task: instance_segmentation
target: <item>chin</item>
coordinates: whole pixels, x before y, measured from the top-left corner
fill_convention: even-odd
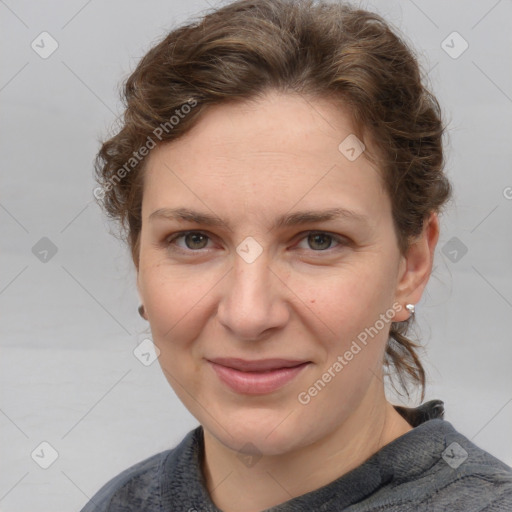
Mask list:
[[[305,444],[309,444],[308,439],[314,437],[314,432],[305,430],[307,426],[305,421],[300,421],[299,415],[288,408],[273,410],[266,408],[248,410],[244,408],[230,415],[225,413],[222,423],[225,428],[207,418],[202,424],[204,429],[208,431],[224,445],[235,451],[253,455],[281,455],[289,452]]]

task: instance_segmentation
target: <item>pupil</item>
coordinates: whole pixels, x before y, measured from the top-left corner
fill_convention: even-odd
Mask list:
[[[322,250],[325,249],[329,248],[330,244],[330,238],[332,238],[328,235],[322,234],[314,234],[309,236],[310,242],[313,242],[313,245],[318,242],[321,247],[316,247]],[[321,242],[322,238],[324,241],[324,243]]]
[[[191,249],[200,249],[205,247],[204,243],[206,238],[203,234],[197,233],[193,233],[186,236],[186,245]],[[318,244],[316,248],[322,250],[329,248],[331,236],[322,234],[314,234],[309,236],[310,245]]]
[[[193,249],[200,249],[204,247],[204,244],[202,246],[200,239],[203,239],[203,243],[204,242],[206,237],[204,235],[197,233],[187,234],[186,240],[187,244],[186,244],[188,248]],[[196,245],[197,243],[199,247]]]

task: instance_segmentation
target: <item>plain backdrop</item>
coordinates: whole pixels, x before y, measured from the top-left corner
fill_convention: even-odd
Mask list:
[[[146,367],[132,352],[150,333],[147,323],[139,317],[135,275],[127,248],[109,233],[110,227],[93,199],[93,157],[122,111],[117,89],[146,51],[170,29],[218,4],[204,0],[105,0],[40,1],[0,0],[0,105],[1,190],[0,201],[1,249],[0,295],[1,319],[0,422],[1,436],[0,511],[78,511],[102,484],[127,467],[155,453],[174,446],[198,423],[178,401],[156,362]],[[508,0],[454,0],[358,2],[361,6],[378,12],[402,31],[416,50],[449,122],[446,169],[455,189],[455,199],[443,217],[433,276],[417,311],[417,332],[426,348],[425,361],[429,379],[426,399],[439,398],[445,402],[446,417],[460,432],[507,463],[512,465],[512,337],[512,168],[512,3]]]

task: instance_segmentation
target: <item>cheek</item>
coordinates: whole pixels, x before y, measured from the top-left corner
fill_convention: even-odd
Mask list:
[[[141,275],[145,303],[150,314],[150,325],[153,341],[159,352],[158,361],[165,377],[180,400],[192,411],[199,414],[194,408],[194,400],[191,401],[190,396],[200,396],[201,388],[200,358],[195,356],[196,347],[194,343],[204,328],[204,305],[213,284],[204,273],[186,273],[175,268],[170,268],[164,264],[146,268],[145,272]]]
[[[150,313],[151,327],[155,344],[163,351],[187,344],[188,340],[194,339],[203,327],[202,322],[198,320],[198,314],[203,315],[205,306],[218,278],[209,277],[209,273],[199,270],[185,272],[177,267],[171,268],[164,265],[154,265],[145,269],[141,276],[141,280],[145,304]]]
[[[308,296],[307,304],[315,313],[316,342],[322,344],[323,350],[316,352],[319,356],[318,364],[314,372],[300,388],[299,411],[310,428],[315,431],[315,420],[321,416],[324,420],[324,427],[327,431],[334,427],[356,408],[368,388],[376,378],[381,380],[382,362],[393,311],[390,303],[392,283],[385,269],[376,264],[340,269],[324,281],[317,281],[315,286],[303,286]],[[325,325],[329,326],[329,336],[325,337],[319,333],[325,332]],[[389,317],[382,321],[380,316],[387,312]]]
[[[333,344],[343,348],[343,343],[349,342],[348,337],[357,335],[360,331],[373,324],[379,317],[383,313],[391,307],[391,301],[393,294],[392,283],[389,272],[380,266],[376,258],[369,257],[353,265],[338,268],[329,273],[319,274],[318,278],[307,277],[289,281],[290,288],[296,290],[303,303],[302,309],[311,311],[310,316],[316,320],[317,330],[323,328],[329,334],[328,339],[333,340]]]

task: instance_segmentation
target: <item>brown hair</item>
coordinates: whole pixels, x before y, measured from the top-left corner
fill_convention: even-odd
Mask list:
[[[124,85],[125,111],[123,125],[117,134],[104,142],[96,158],[96,177],[101,188],[94,193],[109,217],[120,222],[124,239],[130,246],[133,260],[138,270],[141,224],[141,211],[145,156],[154,144],[175,140],[193,127],[208,106],[229,101],[256,99],[269,90],[333,99],[349,108],[357,135],[366,145],[365,157],[378,163],[392,206],[392,212],[400,251],[404,254],[412,240],[419,234],[431,212],[439,212],[451,195],[451,186],[443,172],[444,161],[442,139],[445,130],[438,101],[423,84],[418,62],[412,51],[379,15],[352,6],[308,0],[239,0],[173,30],[144,56]],[[384,362],[387,369],[394,368],[401,387],[408,395],[407,380],[419,384],[424,397],[425,373],[416,351],[419,345],[407,338],[410,320],[392,323]]]

